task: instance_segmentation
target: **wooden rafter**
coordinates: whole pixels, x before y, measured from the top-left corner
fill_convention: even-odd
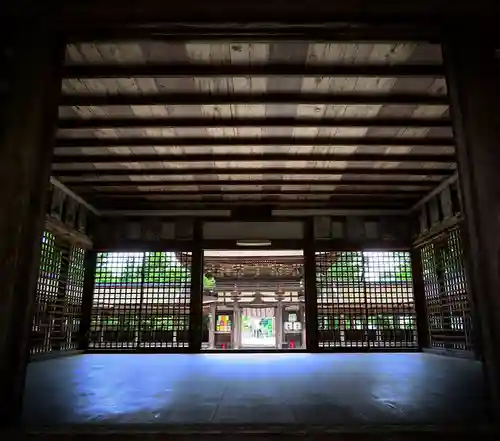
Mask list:
[[[122,118],[104,117],[82,118],[64,118],[59,119],[59,129],[124,128],[193,128],[200,127],[223,128],[254,127],[319,127],[323,128],[358,127],[393,127],[430,128],[451,127],[451,121],[448,117],[428,118],[383,118],[379,117],[367,118],[362,117],[352,118],[345,117],[335,118],[315,118],[299,117],[295,118],[283,117],[249,118],[181,118],[175,117],[153,118]]]
[[[187,186],[208,187],[225,187],[240,186],[253,187],[258,186],[262,187],[271,186],[305,186],[309,187],[320,186],[331,186],[336,188],[349,186],[372,187],[377,187],[384,186],[390,188],[400,186],[405,186],[418,187],[418,191],[424,191],[430,189],[440,181],[422,180],[372,180],[358,180],[344,179],[340,180],[308,179],[269,179],[249,180],[235,179],[231,180],[223,179],[213,179],[209,180],[203,179],[194,181],[158,180],[145,180],[133,181],[128,180],[91,180],[69,183],[70,187],[77,187],[81,191],[88,187],[122,187],[145,186],[150,188],[159,187],[183,187]]]
[[[195,168],[170,169],[160,168],[145,168],[141,169],[123,168],[106,169],[102,168],[98,169],[88,169],[88,168],[64,170],[53,170],[53,175],[64,177],[79,177],[124,176],[162,176],[166,177],[173,176],[207,175],[250,175],[258,173],[262,175],[306,175],[315,176],[319,174],[324,175],[330,175],[345,176],[352,175],[389,176],[439,176],[446,177],[452,174],[455,170],[454,168],[438,169],[408,168],[338,168],[279,168],[275,167],[271,168],[264,167],[260,168],[202,168]]]
[[[351,36],[359,30],[374,32],[373,23],[360,22],[354,30],[350,19],[345,24],[273,25],[252,24],[249,29],[236,22],[217,26],[154,23],[130,25],[107,18],[98,32],[119,38],[111,42],[72,42],[68,47],[55,152],[52,173],[73,189],[106,210],[118,210],[231,209],[240,205],[248,211],[267,208],[384,209],[406,210],[456,170],[454,149],[441,54],[437,45],[405,41],[396,47],[378,42],[357,42]],[[409,26],[402,21],[389,27],[395,32],[436,31],[435,25]],[[336,42],[343,33],[346,46],[340,48]],[[185,35],[193,35],[196,43],[185,40]],[[74,36],[84,29],[76,24]],[[163,40],[153,44],[151,37]]]
[[[240,207],[251,207],[256,206],[274,209],[308,209],[312,208],[325,209],[371,209],[375,208],[396,209],[407,209],[411,200],[399,200],[363,198],[335,200],[289,200],[277,199],[245,200],[230,201],[230,200],[162,200],[160,199],[152,200],[133,198],[122,198],[96,197],[89,200],[99,209],[114,210],[126,210],[132,207],[136,210],[154,210],[199,209],[207,209],[230,210]]]
[[[407,192],[403,190],[366,190],[364,191],[352,190],[281,190],[246,190],[228,191],[224,190],[170,191],[161,190],[151,191],[147,190],[103,191],[93,193],[98,196],[125,197],[164,196],[197,196],[218,197],[228,195],[237,196],[246,195],[283,196],[325,196],[340,197],[353,198],[371,195],[382,198],[418,198],[425,192]]]
[[[368,105],[398,104],[403,105],[448,105],[448,99],[446,95],[434,95],[426,93],[305,93],[272,92],[274,93],[235,93],[229,94],[185,93],[123,94],[66,94],[61,97],[60,104],[64,106],[115,106],[132,105],[136,106],[159,105],[208,105],[237,104],[285,104]]]
[[[55,155],[52,163],[59,164],[78,163],[82,164],[93,163],[119,163],[131,161],[135,163],[152,163],[165,162],[180,163],[203,162],[259,162],[272,161],[295,162],[303,161],[310,162],[333,162],[338,161],[361,162],[375,162],[398,163],[402,162],[437,163],[453,164],[455,160],[454,155],[425,154],[367,154],[363,153],[343,154],[299,154],[277,153],[258,154],[252,153],[230,154],[189,154],[185,155],[175,154],[146,154],[124,155],[120,154],[102,155]]]
[[[444,77],[444,67],[439,64],[394,64],[378,65],[372,64],[368,65],[356,64],[274,64],[270,63],[245,65],[231,64],[163,64],[148,63],[135,65],[117,64],[108,65],[98,64],[89,64],[71,65],[64,66],[63,77],[67,78],[88,79],[119,78],[151,78],[174,77],[254,77],[258,76],[269,77],[275,76],[324,77],[400,77],[415,76],[435,78]]]
[[[432,138],[428,137],[316,137],[312,138],[304,137],[213,137],[138,137],[132,138],[122,137],[118,138],[57,138],[55,147],[91,147],[134,146],[181,146],[185,147],[210,146],[309,146],[389,146],[420,147],[435,147],[454,146],[454,139],[447,137]]]

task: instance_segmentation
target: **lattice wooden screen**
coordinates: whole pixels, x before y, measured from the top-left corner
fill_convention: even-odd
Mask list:
[[[416,319],[409,252],[333,252],[320,252],[316,254],[319,345],[322,348],[413,348],[417,346],[416,327]]]
[[[85,271],[84,263],[85,257],[85,250],[74,246],[71,250],[69,263],[67,287],[66,291],[64,312],[66,332],[68,337],[64,343],[64,349],[77,349],[80,325],[82,314],[83,291]]]
[[[430,335],[430,347],[473,351],[472,324],[468,289],[462,252],[462,247],[459,229],[454,229],[438,237],[433,241],[420,248],[426,305]]]
[[[78,345],[78,335],[82,311],[82,303],[85,251],[77,247],[70,247],[65,241],[58,241],[54,234],[48,231],[43,234],[41,247],[40,264],[30,343],[30,354],[38,354],[77,349]]]
[[[95,349],[127,350],[145,348],[151,349],[172,348],[185,348],[189,346],[189,312],[191,288],[191,253],[156,252],[124,253],[98,253],[97,260],[89,347]]]

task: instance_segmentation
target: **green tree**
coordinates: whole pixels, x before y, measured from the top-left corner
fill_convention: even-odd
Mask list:
[[[59,277],[60,271],[62,254],[60,250],[55,246],[55,237],[50,231],[45,231],[43,234],[40,255],[40,264],[39,268],[41,273],[43,273],[45,277]]]
[[[338,253],[340,255],[328,270],[328,278],[333,281],[340,283],[344,282],[361,281],[363,277],[363,259],[362,252],[352,251]]]
[[[111,283],[115,284],[126,283],[140,283],[142,279],[143,261],[143,257],[138,253],[104,253],[99,256],[96,269],[96,283]]]
[[[180,262],[174,253],[166,252],[153,252],[145,254],[144,263],[144,283],[189,283],[191,277],[189,269]]]
[[[379,279],[378,281],[387,283],[394,282],[410,282],[412,279],[411,263],[409,254],[404,252],[391,252],[390,257],[390,263],[387,269],[380,272]]]
[[[216,282],[215,277],[214,277],[210,275],[204,275],[203,278],[203,287],[205,290],[209,290],[214,291],[216,286]]]
[[[182,263],[173,252],[148,252],[144,253],[105,253],[101,255],[96,268],[96,283],[116,283],[114,284],[137,283],[164,284],[172,283],[183,284],[189,284],[191,279],[191,272],[187,265]],[[203,287],[206,289],[215,289],[215,277],[204,275],[203,280]]]
[[[411,263],[409,254],[405,252],[383,252],[379,253],[354,251],[339,252],[336,259],[324,273],[317,275],[318,281],[341,283],[356,282],[380,282],[384,283],[399,282],[408,282],[412,281]]]

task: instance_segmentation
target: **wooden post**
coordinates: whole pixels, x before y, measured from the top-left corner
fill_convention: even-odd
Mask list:
[[[306,221],[304,224],[305,231],[304,258],[305,298],[306,320],[306,347],[309,352],[318,352],[318,319],[317,296],[316,273],[316,261],[314,235],[314,227],[312,221]]]
[[[307,336],[306,331],[306,316],[305,305],[300,305],[299,307],[300,319],[302,323],[302,340],[301,349],[306,349],[306,340]]]
[[[459,224],[460,241],[462,246],[462,256],[466,278],[466,287],[471,317],[472,333],[465,337],[469,339],[468,343],[472,345],[475,358],[483,361],[481,319],[477,305],[476,294],[474,290],[477,287],[472,283],[473,277],[473,262],[471,254],[471,248],[469,244],[469,236],[467,233],[467,228],[466,223],[462,220]]]
[[[70,248],[66,243],[60,243],[56,238],[56,243],[58,258],[60,261],[59,277],[57,289],[57,302],[51,307],[56,309],[54,311],[53,335],[51,339],[51,348],[53,352],[59,351],[64,349],[64,345],[66,338],[67,330],[64,324],[64,312],[66,300],[69,275],[69,270]]]
[[[233,335],[232,342],[232,349],[241,349],[241,338],[242,320],[241,313],[242,315],[241,309],[236,299],[233,304],[233,322],[232,337]]]
[[[191,272],[190,318],[189,339],[190,352],[200,352],[202,345],[203,308],[203,258],[202,237],[201,224],[195,224],[193,245],[192,249]]]
[[[489,389],[491,394],[495,420],[500,417],[500,236],[500,186],[498,182],[498,175],[500,168],[500,127],[498,120],[500,101],[500,85],[495,54],[495,40],[485,33],[488,28],[488,23],[468,23],[466,27],[479,30],[473,33],[464,33],[461,25],[448,30],[443,43],[443,55],[446,68],[453,126],[456,141],[459,175],[466,224],[468,251],[471,271],[470,278],[476,298],[481,324],[482,346]],[[496,24],[490,23],[489,29],[495,29]]]
[[[423,279],[421,257],[419,249],[413,249],[411,252],[412,276],[413,282],[413,289],[415,305],[417,325],[417,335],[418,345],[420,349],[430,347],[429,334],[429,326],[426,306],[425,293]]]
[[[275,324],[276,344],[277,350],[281,350],[283,346],[283,308],[283,300],[278,298],[277,302],[276,311]]]
[[[8,23],[11,27],[8,44],[12,57],[6,69],[9,84],[0,132],[0,258],[0,426],[10,426],[19,422],[28,356],[28,346],[39,263],[40,245],[46,209],[46,190],[49,185],[50,169],[58,110],[58,102],[61,86],[61,69],[64,56],[64,43],[50,28],[49,20],[40,19],[18,26],[14,23]]]
[[[90,250],[86,251],[84,268],[85,269],[82,304],[82,317],[79,332],[79,350],[88,350],[92,315],[92,307],[94,290],[97,252]]]
[[[215,347],[215,337],[216,315],[216,305],[217,304],[213,303],[210,305],[210,309],[209,330],[209,349],[214,349]]]

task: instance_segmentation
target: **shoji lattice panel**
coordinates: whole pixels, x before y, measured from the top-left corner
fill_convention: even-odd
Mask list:
[[[191,253],[154,252],[145,254],[143,280],[143,294],[140,320],[141,332],[139,343],[141,347],[153,348],[164,347],[180,348],[189,346],[189,310],[191,283],[190,269],[191,265]]]
[[[323,348],[413,348],[417,346],[416,331],[416,317],[411,272],[410,256],[408,252],[364,252],[358,251],[340,252],[330,251],[316,254],[319,346]]]
[[[442,333],[443,327],[442,305],[440,283],[438,275],[438,267],[439,263],[437,262],[434,244],[430,243],[422,247],[420,251],[421,255],[424,289],[429,329],[431,335],[437,335]],[[432,344],[439,347],[440,343],[434,342]]]
[[[142,348],[154,349],[159,348],[181,348],[188,347],[189,317],[189,309],[191,286],[191,254],[170,252],[118,253],[98,253],[97,259],[91,328],[89,347],[97,349],[132,350]]]
[[[54,352],[78,349],[80,321],[81,323],[83,290],[85,249],[70,246],[66,241],[57,238],[53,233],[46,231],[42,237],[39,273],[38,278],[31,337],[30,351],[32,355]]]
[[[464,264],[463,251],[459,230],[455,229],[449,232],[447,245],[443,250],[443,261],[444,273],[443,271],[445,304],[449,310],[449,319],[447,324],[452,331],[463,332],[466,341],[453,345],[457,348],[465,350],[472,349],[472,324],[469,297],[465,268]]]
[[[56,239],[54,235],[47,231],[42,236],[39,273],[38,277],[35,304],[35,309],[32,327],[30,349],[31,354],[38,354],[51,352],[53,350],[52,343],[52,338],[54,331],[55,318],[54,315],[54,305],[57,304],[61,269],[61,255],[60,251],[56,249]]]
[[[456,228],[441,235],[421,248],[422,268],[431,347],[447,349],[464,350],[471,351],[473,347],[472,324],[468,288],[464,264],[463,253],[459,229]]]
[[[144,262],[144,253],[117,253],[98,253],[96,259],[96,267],[91,328],[89,342],[89,348],[108,349],[132,349],[138,347],[139,331],[139,320],[141,309],[142,285]]]
[[[82,310],[83,292],[85,269],[84,265],[85,255],[85,250],[78,247],[72,247],[70,254],[67,285],[66,289],[64,315],[65,321],[65,332],[66,338],[63,344],[65,349],[77,349],[78,345],[80,324],[82,316]]]

